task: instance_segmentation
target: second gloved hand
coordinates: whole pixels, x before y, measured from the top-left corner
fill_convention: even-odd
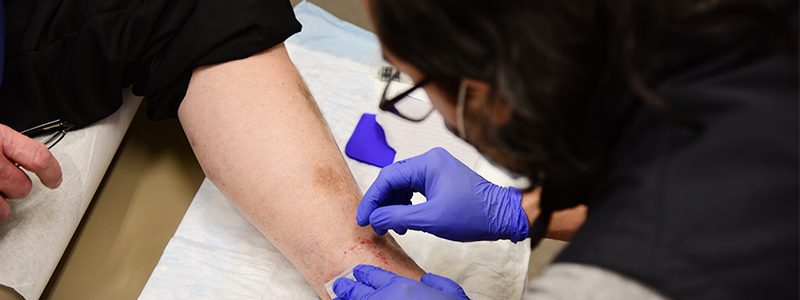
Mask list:
[[[391,229],[402,235],[409,229],[424,231],[446,239],[465,242],[472,241],[507,239],[516,242],[527,238],[529,230],[527,216],[521,205],[522,191],[514,187],[507,188],[496,185],[486,180],[441,148],[435,148],[419,156],[395,163],[383,169],[374,183],[367,191],[358,208],[357,221],[360,226],[371,225],[377,234],[382,235]],[[413,192],[419,192],[426,196],[427,202],[416,205],[410,203]]]
[[[349,300],[388,300],[421,299],[462,300],[469,300],[461,287],[450,279],[430,273],[423,275],[419,281],[397,275],[374,266],[360,265],[353,268],[353,274],[357,282],[344,278],[339,278],[332,287],[338,297],[334,299]]]

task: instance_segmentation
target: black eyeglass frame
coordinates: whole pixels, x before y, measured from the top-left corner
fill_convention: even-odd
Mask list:
[[[74,125],[60,119],[56,119],[56,120],[45,123],[19,132],[29,137],[34,137],[46,134],[54,133],[42,144],[45,144],[49,150],[50,149],[63,139],[67,132],[74,127]]]
[[[431,107],[430,111],[420,118],[412,118],[402,114],[396,109],[395,104],[399,102],[404,98],[417,89],[425,85],[430,82],[430,78],[425,78],[406,91],[396,96],[391,99],[386,98],[390,84],[394,81],[399,81],[400,72],[395,71],[394,75],[388,80],[380,101],[379,106],[380,109],[394,114],[406,120],[414,122],[419,122],[427,118],[432,112],[434,108]]]

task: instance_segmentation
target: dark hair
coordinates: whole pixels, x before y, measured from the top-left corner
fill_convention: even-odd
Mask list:
[[[542,208],[552,210],[575,206],[585,200],[589,189],[603,168],[606,146],[593,130],[603,116],[599,109],[624,89],[630,90],[642,101],[668,119],[699,131],[702,124],[670,108],[648,87],[650,83],[640,72],[650,53],[671,40],[738,36],[749,31],[767,28],[788,37],[790,50],[797,54],[797,33],[783,15],[767,1],[685,0],[521,0],[513,1],[471,0],[373,0],[370,5],[377,32],[384,46],[395,56],[417,67],[454,102],[461,79],[466,77],[487,82],[493,87],[486,107],[491,107],[498,101],[503,101],[513,109],[509,121],[502,124],[491,123],[489,110],[467,110],[467,140],[482,152],[509,169],[527,176],[537,185],[543,184]]]

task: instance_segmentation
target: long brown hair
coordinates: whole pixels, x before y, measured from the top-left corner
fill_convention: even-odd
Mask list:
[[[708,38],[729,41],[758,32],[769,32],[783,37],[790,53],[798,54],[797,31],[787,20],[779,4],[762,0],[515,0],[373,0],[371,6],[377,32],[384,46],[401,59],[414,65],[424,73],[454,101],[461,79],[466,77],[488,82],[494,90],[485,107],[493,107],[494,102],[503,101],[513,109],[510,120],[502,124],[493,123],[487,110],[468,110],[466,114],[468,139],[479,150],[509,169],[527,176],[536,185],[543,185],[542,208],[553,210],[574,206],[584,201],[592,184],[603,170],[608,145],[596,132],[596,126],[604,122],[604,109],[623,91],[630,91],[645,104],[669,120],[697,131],[702,130],[702,124],[665,104],[651,88],[654,79],[643,75],[643,67],[651,56],[665,45]]]

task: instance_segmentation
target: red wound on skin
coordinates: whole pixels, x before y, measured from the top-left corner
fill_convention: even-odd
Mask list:
[[[376,256],[384,265],[388,265],[388,261],[383,253],[377,253]]]
[[[356,245],[351,247],[347,250],[345,250],[342,257],[344,258],[348,253],[353,251],[357,248],[363,247],[367,247],[371,249],[375,249],[376,247],[373,243],[372,241],[361,238],[359,238],[360,242],[360,243]],[[381,257],[384,262],[387,261],[383,255],[384,254],[380,254]]]
[[[363,244],[369,245],[369,246],[374,248],[373,242],[372,241],[361,238],[360,239],[360,244],[365,245]]]

